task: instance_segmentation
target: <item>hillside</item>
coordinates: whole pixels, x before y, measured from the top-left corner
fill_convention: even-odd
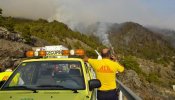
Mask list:
[[[153,27],[149,27],[147,28],[154,32],[162,35],[163,36],[165,37],[162,37],[166,40],[170,41],[171,44],[174,48],[175,46],[175,31],[170,29],[162,29]]]
[[[92,56],[96,53],[91,52],[91,50],[98,49],[104,47],[102,43],[100,42],[98,38],[92,35],[87,36],[87,35],[77,32],[73,31],[67,27],[68,26],[60,22],[56,21],[51,22],[47,22],[47,21],[42,19],[36,20],[32,20],[17,18],[6,17],[2,17],[1,20],[2,22],[0,26],[7,28],[7,30],[12,31],[10,32],[19,33],[24,39],[26,41],[24,42],[33,46],[40,46],[39,44],[35,43],[37,38],[44,40],[46,44],[59,45],[57,44],[64,45],[69,48],[73,49],[80,48],[87,50],[87,54],[88,54]]]
[[[128,22],[125,23],[121,24],[120,27],[116,29],[115,26],[111,27],[109,34],[109,38],[116,51],[125,55],[131,55],[146,59],[151,60],[155,62],[163,64],[167,64],[174,60],[172,59],[175,54],[175,49],[171,46],[169,42],[164,40],[160,34],[156,33],[153,32],[136,23]]]
[[[22,18],[4,17],[0,15],[0,59],[1,63],[0,64],[4,66],[5,67],[9,64],[12,64],[23,57],[24,57],[24,52],[27,50],[31,49],[31,47],[51,45],[63,45],[71,49],[76,49],[80,48],[85,49],[88,56],[95,57],[97,56],[94,51],[94,49],[100,49],[105,46],[100,42],[98,38],[92,35],[88,36],[78,32],[73,31],[67,27],[67,25],[57,21],[49,22],[43,19],[36,20],[24,19]],[[7,61],[8,64],[6,64]]]

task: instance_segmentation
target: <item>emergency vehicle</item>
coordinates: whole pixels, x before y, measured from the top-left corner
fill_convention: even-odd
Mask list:
[[[35,59],[31,59],[25,60],[20,63],[17,68],[9,78],[2,86],[0,90],[0,99],[3,100],[96,100],[96,88],[100,87],[101,85],[100,81],[97,79],[95,79],[95,75],[89,64],[84,62],[81,58],[77,58],[77,56],[81,56],[85,54],[84,50],[80,49],[74,50],[69,50],[65,47],[61,45],[56,45],[58,46],[49,46],[33,48],[33,51],[28,51],[26,52],[26,56],[31,58],[35,57]],[[43,57],[41,58],[37,59],[39,58],[37,57]]]

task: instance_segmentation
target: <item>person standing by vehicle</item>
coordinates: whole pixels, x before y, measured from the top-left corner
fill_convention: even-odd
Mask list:
[[[95,59],[90,59],[87,57],[84,58],[85,63],[86,62],[89,62],[92,66],[96,74],[97,79],[99,79],[101,83],[102,84],[100,88],[98,88],[97,95],[97,99],[100,100],[117,100],[117,96],[116,87],[117,89],[116,82],[116,72],[122,72],[124,71],[124,67],[119,64],[118,62],[112,60],[116,59],[115,58],[112,54],[111,56],[110,49],[106,48],[101,51],[102,60],[101,58],[101,60]]]
[[[9,61],[9,64],[7,61],[5,65],[6,65],[6,70],[5,71],[0,73],[0,81],[6,81],[10,76],[13,72],[13,68],[12,63],[11,65]]]

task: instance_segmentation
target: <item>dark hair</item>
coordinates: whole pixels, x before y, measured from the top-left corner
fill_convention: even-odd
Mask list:
[[[106,57],[110,57],[111,53],[111,51],[109,49],[108,51],[104,53],[102,50],[101,55],[104,59]]]

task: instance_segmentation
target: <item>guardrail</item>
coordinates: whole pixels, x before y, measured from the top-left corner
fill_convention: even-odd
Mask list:
[[[126,87],[123,83],[118,80],[115,81],[117,81],[120,92],[119,93],[119,100],[123,100],[123,96],[124,96],[128,99],[126,100],[143,100],[138,96],[133,92],[133,91]]]

